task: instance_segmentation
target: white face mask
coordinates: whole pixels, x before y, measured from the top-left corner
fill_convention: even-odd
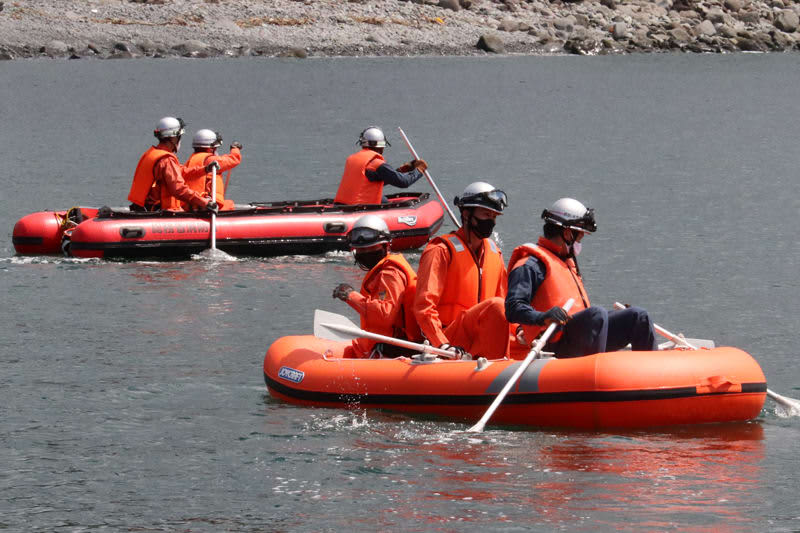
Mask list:
[[[575,257],[576,257],[580,254],[582,247],[582,243],[578,241],[575,241],[571,246],[572,252]]]

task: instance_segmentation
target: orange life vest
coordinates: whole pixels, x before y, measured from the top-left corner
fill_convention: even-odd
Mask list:
[[[536,256],[544,265],[546,270],[544,280],[538,288],[532,298],[531,305],[537,311],[544,312],[555,306],[563,306],[568,297],[576,300],[568,314],[572,315],[589,307],[590,301],[574,261],[571,257],[563,259],[544,246],[542,237],[537,245],[528,243],[517,247],[512,253],[509,263],[510,271],[524,264],[530,256]],[[526,340],[530,342],[538,336],[547,326],[531,325],[522,325]],[[550,342],[558,341],[562,334],[558,329],[550,338]]]
[[[419,327],[413,313],[413,304],[416,293],[417,274],[403,255],[389,253],[369,271],[362,282],[360,293],[366,297],[375,297],[379,295],[370,294],[366,288],[372,280],[387,264],[391,264],[402,271],[406,279],[406,287],[402,297],[402,310],[389,331],[384,327],[377,326],[371,322],[369,316],[361,316],[361,328],[367,331],[384,335],[402,338],[416,342],[421,341],[422,337]]]
[[[164,157],[173,157],[177,160],[177,156],[172,152],[151,146],[141,157],[136,169],[130,191],[128,196],[128,200],[141,207],[145,207],[145,202],[148,195],[155,182],[154,168],[156,163]]]
[[[185,167],[189,168],[199,166],[206,166],[206,162],[209,157],[213,156],[213,154],[205,152],[194,152],[186,162]],[[205,191],[205,186],[208,175],[202,175],[189,179],[185,179],[186,185],[194,191],[202,195]],[[216,192],[219,194],[219,187]]]
[[[380,204],[382,199],[383,181],[370,181],[366,176],[366,169],[370,166],[378,167],[385,161],[382,155],[368,148],[364,148],[348,157],[346,161],[340,185],[335,196],[335,202],[352,205],[357,204]]]
[[[450,252],[450,258],[444,290],[440,296],[437,308],[441,322],[445,327],[455,320],[459,314],[486,299],[495,296],[496,289],[502,278],[505,268],[501,253],[495,242],[489,238],[483,240],[483,263],[479,269],[469,248],[454,231],[453,232],[436,238],[446,244]]]

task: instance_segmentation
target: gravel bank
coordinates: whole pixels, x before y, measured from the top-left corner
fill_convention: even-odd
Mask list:
[[[648,1],[588,0],[571,2],[531,0],[285,0],[263,1],[233,0],[22,0],[0,2],[0,59],[42,57],[64,58],[197,57],[234,56],[352,56],[475,55],[491,53],[532,54],[603,54],[668,51],[711,52],[755,51],[786,51],[800,48],[800,6],[789,0],[754,1],[742,0],[670,0]]]

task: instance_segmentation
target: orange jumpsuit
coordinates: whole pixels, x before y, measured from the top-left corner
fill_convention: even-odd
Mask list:
[[[440,237],[430,242],[423,252],[418,270],[417,291],[414,303],[414,313],[423,334],[435,347],[446,343],[462,347],[473,355],[493,358],[504,357],[507,353],[509,342],[509,325],[505,318],[504,302],[507,286],[507,272],[500,252],[490,239],[485,239],[477,257],[463,244],[474,261],[473,267],[482,286],[493,287],[493,291],[484,295],[474,287],[464,287],[464,293],[478,294],[477,302],[466,309],[455,311],[451,322],[443,323],[440,316],[439,303],[449,281],[448,272],[452,260],[450,248]],[[493,279],[481,278],[488,254],[499,256],[500,264]],[[453,234],[459,237],[462,243],[467,243],[463,227]]]
[[[349,293],[346,303],[360,314],[361,320],[361,328],[367,331],[397,338],[408,338],[404,305],[407,288],[414,285],[416,278],[412,268],[401,254],[390,254],[367,273],[362,284],[361,292],[353,291]],[[377,341],[365,338],[358,338],[353,340],[354,357],[368,358]],[[412,338],[408,340],[416,341],[420,339]]]
[[[220,210],[234,210],[234,201],[225,199],[224,181],[221,175],[225,172],[231,170],[241,163],[241,153],[239,148],[233,147],[228,155],[216,155],[210,152],[200,151],[193,153],[186,162],[185,166],[190,167],[194,165],[201,165],[204,167],[215,161],[219,162],[220,168],[217,172],[216,193],[215,201],[219,204]],[[196,192],[205,193],[210,197],[212,191],[211,182],[212,173],[208,173],[187,181],[187,185]]]
[[[196,209],[202,208],[208,203],[207,199],[187,186],[185,180],[194,178],[205,174],[205,169],[201,166],[191,168],[181,166],[175,154],[170,152],[159,159],[152,165],[152,173],[141,165],[150,155],[152,150],[169,151],[167,144],[161,143],[155,147],[151,147],[143,154],[136,172],[129,197],[133,202],[139,204],[131,197],[136,189],[148,191],[145,198],[143,207],[149,211],[160,209],[182,210],[179,202],[184,202]]]

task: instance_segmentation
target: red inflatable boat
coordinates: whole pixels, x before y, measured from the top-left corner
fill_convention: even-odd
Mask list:
[[[765,401],[767,386],[763,372],[757,362],[745,352],[731,346],[696,350],[670,349],[648,352],[617,351],[576,358],[535,360],[526,370],[490,420],[489,424],[584,429],[637,428],[751,420],[758,415]],[[263,364],[264,379],[271,395],[291,403],[312,406],[348,408],[378,408],[413,414],[432,415],[472,423],[480,418],[522,361],[502,359],[487,362],[446,360],[420,361],[403,357],[394,359],[350,359],[341,357],[348,342],[321,339],[313,336],[290,336],[277,339],[268,350]]]
[[[443,208],[426,193],[402,193],[389,196],[389,203],[364,205],[334,205],[332,200],[256,203],[221,212],[216,219],[216,244],[219,249],[232,255],[269,256],[297,254],[307,255],[347,249],[345,236],[355,220],[366,214],[376,214],[386,222],[392,234],[392,248],[397,251],[422,247],[436,233],[443,223]],[[67,211],[34,213],[21,218],[15,226],[12,239],[17,253],[23,255],[43,255],[64,253],[77,257],[116,258],[185,258],[209,248],[211,219],[208,214],[177,212],[131,212],[125,209],[75,207]]]

